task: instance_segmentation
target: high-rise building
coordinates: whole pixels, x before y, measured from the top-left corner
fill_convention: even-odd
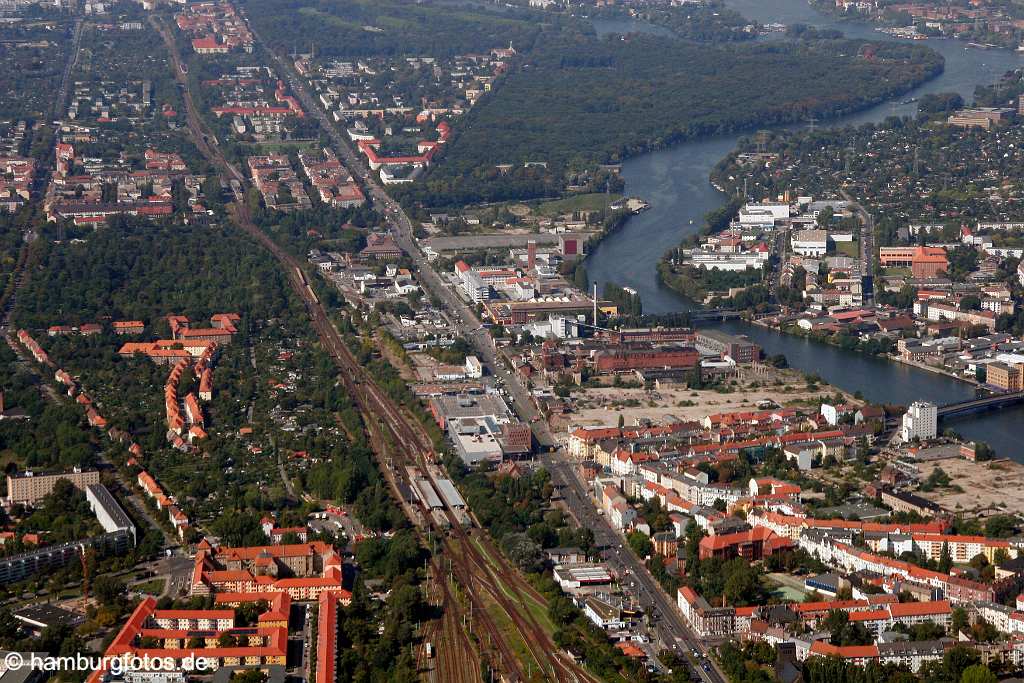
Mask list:
[[[46,496],[52,492],[57,481],[64,479],[69,481],[77,488],[84,491],[87,486],[99,483],[99,473],[95,470],[80,470],[76,468],[71,472],[52,474],[40,474],[32,472],[26,472],[22,474],[7,475],[7,488],[10,505],[21,504],[34,505]]]
[[[917,401],[911,404],[903,417],[901,435],[903,442],[908,442],[914,439],[926,440],[935,438],[937,434],[937,405],[930,403]]]

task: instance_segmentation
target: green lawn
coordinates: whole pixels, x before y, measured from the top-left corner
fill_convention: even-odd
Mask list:
[[[544,216],[554,216],[580,210],[602,210],[610,203],[622,198],[619,194],[587,193],[567,197],[563,199],[549,201],[540,204],[536,209],[537,213]]]
[[[164,591],[166,580],[163,578],[154,578],[144,583],[133,585],[131,588],[136,591],[155,596],[159,595]]]
[[[883,268],[883,276],[902,277],[910,277],[912,273],[910,268],[900,267],[892,267],[888,268]]]
[[[860,245],[858,239],[851,242],[836,242],[836,254],[839,255],[855,258],[859,258],[860,254]]]

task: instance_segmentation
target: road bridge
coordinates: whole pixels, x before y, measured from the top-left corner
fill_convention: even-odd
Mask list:
[[[939,418],[955,417],[975,412],[1000,408],[1024,402],[1024,391],[996,394],[943,405],[938,407],[937,412]]]

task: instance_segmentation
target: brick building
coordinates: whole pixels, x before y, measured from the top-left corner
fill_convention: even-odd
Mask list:
[[[914,278],[934,278],[948,269],[948,261],[945,249],[941,247],[881,247],[879,251],[879,262],[883,267],[910,268]]]
[[[594,368],[599,372],[620,372],[654,368],[693,368],[698,366],[700,359],[700,353],[692,347],[684,346],[673,346],[675,347],[600,350],[594,354]]]

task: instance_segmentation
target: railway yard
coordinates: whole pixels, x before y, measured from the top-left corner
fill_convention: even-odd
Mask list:
[[[473,680],[480,668],[480,657],[485,657],[491,667],[518,680],[526,680],[536,670],[546,678],[561,681],[590,681],[595,679],[556,646],[527,604],[546,608],[546,600],[513,568],[477,524],[434,458],[434,444],[420,424],[389,398],[356,360],[311,287],[300,262],[255,225],[244,201],[238,201],[248,182],[244,175],[227,161],[206,128],[186,88],[185,95],[188,123],[195,145],[235,188],[236,201],[229,207],[238,226],[273,255],[286,275],[293,291],[303,302],[320,342],[338,365],[339,377],[361,411],[379,463],[395,497],[427,543],[440,542],[439,552],[434,555],[431,566],[435,596],[445,612],[434,643],[439,654],[436,675],[439,681]],[[181,64],[174,41],[166,27],[157,24],[175,63]],[[513,646],[506,624],[510,624],[530,660],[526,662]],[[187,80],[179,68],[179,81],[187,88]],[[470,621],[475,625],[470,631],[459,626]]]

